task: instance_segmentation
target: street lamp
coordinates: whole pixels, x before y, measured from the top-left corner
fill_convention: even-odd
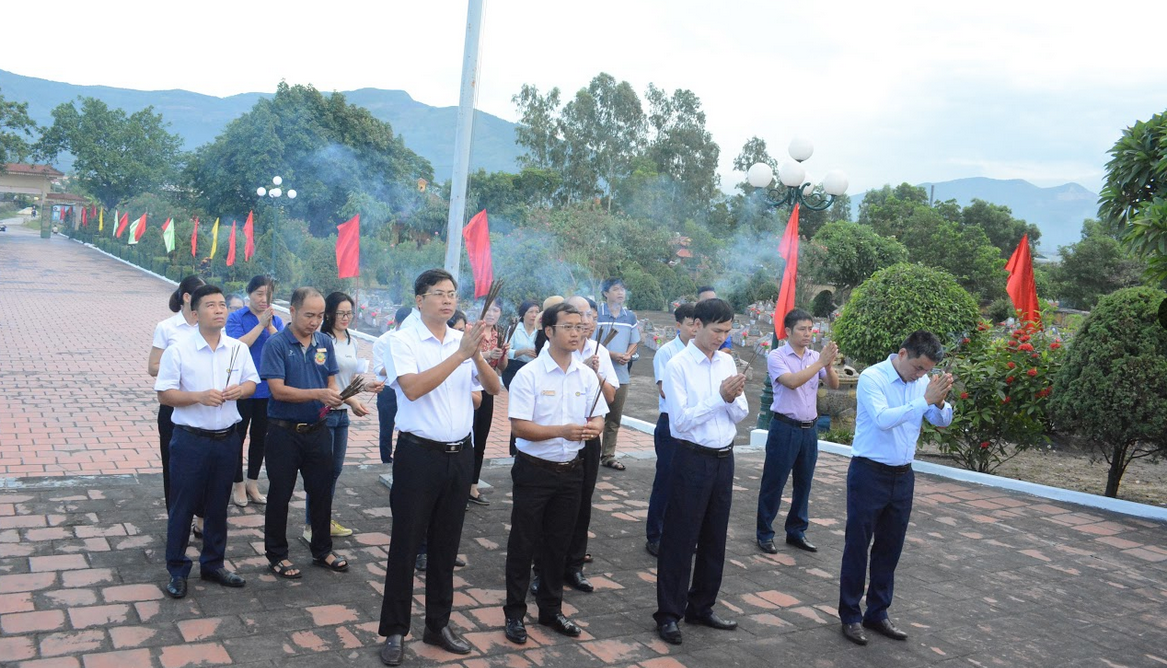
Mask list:
[[[845,194],[849,184],[845,173],[837,169],[827,172],[821,184],[821,193],[810,180],[802,163],[813,155],[813,144],[805,138],[795,137],[788,147],[788,158],[781,163],[778,172],[778,182],[771,188],[771,184],[775,181],[772,167],[765,163],[757,163],[750,167],[747,173],[747,179],[750,185],[763,191],[766,206],[774,208],[797,205],[815,211],[822,211],[833,205],[837,198]],[[764,382],[757,425],[758,429],[768,429],[771,414],[769,408],[773,401],[773,388],[767,371]],[[771,350],[777,349],[778,343],[777,330],[784,325],[777,320],[774,324],[775,330],[771,344]]]
[[[266,196],[277,199],[285,195],[290,199],[296,199],[297,193],[294,189],[290,189],[285,192],[280,188],[283,182],[281,177],[277,175],[272,178],[272,182],[273,186],[270,190],[262,186],[257,188],[256,193],[261,198]],[[273,279],[275,278],[276,264],[276,233],[278,218],[278,214],[280,209],[278,205],[273,209],[273,224],[271,244],[271,268],[270,272]]]

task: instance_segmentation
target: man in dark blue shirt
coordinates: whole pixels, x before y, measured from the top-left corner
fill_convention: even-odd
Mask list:
[[[312,539],[310,546],[314,564],[336,571],[348,570],[347,561],[333,553],[330,533],[332,472],[332,440],[322,413],[341,404],[335,376],[340,371],[330,337],[317,331],[323,319],[325,304],[323,296],[315,288],[301,287],[293,292],[290,308],[291,320],[286,328],[270,338],[264,347],[260,375],[269,385],[271,398],[268,403],[267,464],[269,491],[265,515],[265,552],[272,570],[278,577],[297,580],[303,574],[288,560],[287,523],[288,505],[295,487],[297,472],[303,477],[305,491],[312,498],[311,513]]]

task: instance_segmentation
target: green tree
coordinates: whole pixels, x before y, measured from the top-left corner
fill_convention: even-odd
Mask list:
[[[0,94],[0,172],[4,171],[4,164],[10,162],[21,162],[32,153],[32,147],[29,141],[40,129],[27,114],[27,103],[4,100],[4,96]]]
[[[866,192],[859,206],[858,223],[872,225],[878,233],[884,236],[899,237],[903,231],[899,225],[901,221],[905,220],[918,205],[927,205],[928,199],[927,191],[923,188],[903,183],[893,189],[889,184],[879,189],[873,189]]]
[[[720,150],[706,127],[706,116],[698,96],[688,89],[677,89],[670,95],[650,83],[646,96],[650,108],[647,119],[648,124],[647,155],[654,163],[657,171],[668,179],[672,189],[673,208],[678,218],[704,211],[715,196],[720,181],[716,171]]]
[[[1124,244],[1136,254],[1148,261],[1148,274],[1158,280],[1167,280],[1167,111],[1153,116],[1147,121],[1139,121],[1127,128],[1109,152],[1112,157],[1106,166],[1107,178],[1100,195],[1099,219],[1114,233],[1124,235]]]
[[[1133,459],[1161,457],[1167,447],[1167,332],[1157,320],[1158,311],[1166,295],[1162,290],[1145,287],[1124,288],[1101,298],[1077,335],[1071,340],[1064,365],[1055,378],[1051,408],[1055,425],[1061,430],[1081,436],[1110,464],[1104,495],[1116,498],[1123,475]]]
[[[575,198],[586,198],[601,195],[608,199],[607,208],[611,210],[613,188],[630,174],[633,160],[643,148],[645,140],[645,118],[639,97],[628,81],[618,82],[610,74],[600,73],[565,106],[561,115],[561,126],[567,149],[565,181]]]
[[[953,276],[943,271],[917,264],[900,263],[879,271],[853,291],[835,324],[835,339],[843,353],[863,364],[877,363],[896,351],[911,332],[920,329],[931,331],[944,342],[957,342],[975,332],[980,316],[976,302],[969,293],[958,284]]]
[[[832,222],[825,225],[814,237],[809,247],[809,274],[816,283],[835,286],[840,295],[840,300],[845,300],[853,289],[881,269],[908,260],[908,250],[896,240],[878,235],[871,227],[847,222]]]
[[[1036,226],[1014,218],[1009,207],[990,203],[979,199],[975,199],[960,211],[960,221],[963,225],[978,227],[985,233],[991,244],[999,249],[1004,259],[1011,256],[1023,235],[1028,234],[1031,249],[1036,247],[1041,235],[1040,229]]]
[[[1061,262],[1054,269],[1055,288],[1056,296],[1068,306],[1084,310],[1092,309],[1100,297],[1126,287],[1132,287],[1141,284],[1146,265],[1144,261],[1131,255],[1118,241],[1108,234],[1098,221],[1088,220],[1083,223],[1081,239],[1072,245],[1059,248]]]
[[[545,95],[541,95],[537,87],[524,83],[519,93],[512,97],[512,101],[519,110],[520,120],[515,130],[517,144],[525,148],[526,152],[518,158],[518,162],[522,167],[552,170],[561,170],[565,159],[563,139],[559,122],[560,92],[558,88],[553,88]]]
[[[182,159],[180,138],[167,131],[168,124],[149,107],[128,116],[122,109],[112,109],[96,97],[79,98],[81,105],[80,111],[74,103],[63,103],[52,110],[54,124],[46,129],[34,148],[38,155],[51,161],[63,152],[74,155],[73,171],[84,189],[95,197],[107,208],[113,208],[119,203],[133,196],[174,184]]]

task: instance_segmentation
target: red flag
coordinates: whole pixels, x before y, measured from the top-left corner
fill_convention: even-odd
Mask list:
[[[236,222],[233,220],[232,229],[229,239],[229,243],[228,254],[226,260],[226,266],[233,266],[235,261],[236,227]]]
[[[139,219],[135,234],[135,240],[140,241],[143,235],[146,228],[147,220],[147,214],[144,213]]]
[[[1027,233],[1022,238],[1006,266],[1006,270],[1009,274],[1007,285],[1007,291],[1013,302],[1021,324],[1028,327],[1041,329],[1040,307],[1036,293],[1033,265]]]
[[[336,257],[338,269],[338,278],[347,278],[359,276],[359,213],[347,222],[337,226],[338,236],[336,247]]]
[[[87,227],[88,223],[88,207],[82,209],[81,216],[81,222],[82,226]]]
[[[799,219],[799,204],[796,203],[783,236],[778,247],[778,251],[785,261],[785,267],[781,282],[779,295],[773,317],[774,326],[778,341],[786,338],[786,333],[782,323],[787,313],[795,308],[795,291],[799,245],[798,229]]]
[[[197,256],[197,246],[198,224],[199,222],[197,216],[194,219],[194,226],[191,237],[191,252],[192,258]]]
[[[245,261],[250,261],[254,254],[255,246],[254,248],[253,211],[249,212],[244,228],[245,243],[244,256]]]
[[[128,224],[128,213],[122,215],[119,221],[117,229],[115,233],[115,237],[119,238],[124,231]]]
[[[475,298],[483,297],[488,294],[493,278],[492,256],[488,225],[487,213],[485,209],[473,217],[464,228],[463,233],[475,283]]]

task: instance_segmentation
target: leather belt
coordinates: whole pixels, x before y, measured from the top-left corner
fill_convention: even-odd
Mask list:
[[[175,427],[192,434],[198,436],[215,440],[222,440],[236,434],[236,430],[234,426],[221,430],[206,430],[189,426],[176,424]]]
[[[572,471],[580,466],[582,459],[579,453],[573,460],[566,462],[554,462],[530,455],[521,451],[516,451],[517,458],[529,463],[533,466],[546,470],[558,473],[564,473]]]
[[[817,424],[817,420],[804,421],[795,419],[780,413],[772,412],[772,418],[797,428],[806,429],[810,429],[815,428]]]
[[[438,441],[422,437],[409,432],[399,432],[399,439],[419,445],[428,449],[434,450],[448,454],[456,454],[460,452],[471,445],[471,437],[469,434],[461,440],[448,442]]]
[[[734,448],[733,444],[720,449],[707,447],[689,441],[678,439],[678,442],[689,449],[699,454],[712,457],[723,458],[731,456]]]
[[[877,469],[885,472],[898,474],[907,472],[912,470],[911,463],[895,466],[889,465],[861,456],[857,456],[853,458],[859,460]]]
[[[269,423],[299,434],[307,434],[315,431],[326,424],[327,420],[321,420],[311,423],[299,423],[281,419],[273,418],[269,418]]]

